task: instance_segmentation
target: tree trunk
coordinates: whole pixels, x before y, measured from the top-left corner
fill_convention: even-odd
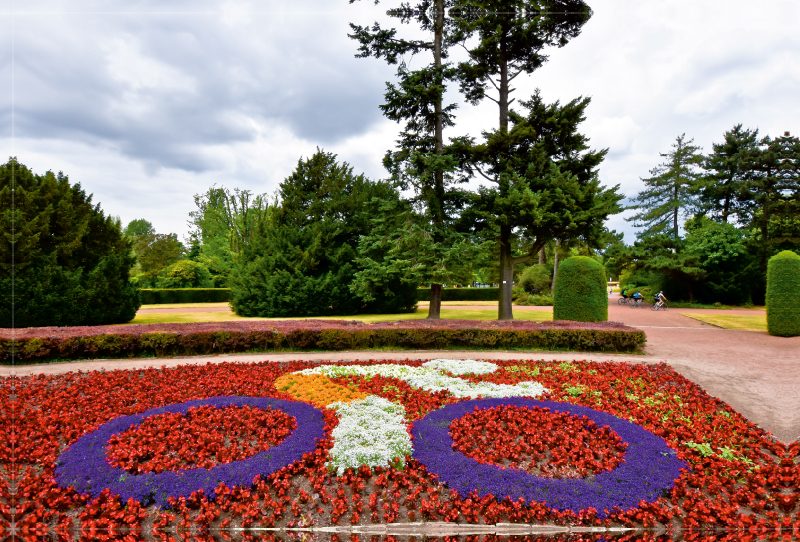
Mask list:
[[[511,228],[507,226],[502,226],[500,238],[500,281],[498,313],[498,320],[513,320],[512,303],[512,289],[514,264],[512,259],[510,237],[511,239]]]
[[[439,86],[443,88],[443,82],[441,78],[442,50],[444,19],[444,0],[436,0],[436,18],[434,28],[434,66],[436,70],[436,81]],[[444,224],[444,172],[438,168],[434,171],[434,184],[436,208],[434,212],[434,220],[439,227]],[[435,155],[441,156],[443,152],[442,92],[436,96],[435,107],[435,124],[434,128],[435,144]]]
[[[540,250],[539,254],[539,258],[538,262],[541,266],[545,264],[546,256],[545,247],[543,246]]]
[[[513,320],[512,299],[512,289],[514,265],[511,250],[511,226],[503,224],[500,228],[500,236],[499,240],[500,248],[500,291],[498,309],[498,320]],[[501,132],[508,133],[508,96],[509,92],[508,79],[508,68],[505,56],[506,44],[505,37],[501,37],[500,47],[501,55],[500,62],[499,107],[499,128]],[[501,197],[505,196],[508,189],[498,178]]]
[[[442,292],[442,284],[431,284],[431,292],[429,308],[429,313],[426,319],[440,319],[441,304]]]
[[[674,197],[676,206],[673,212],[674,239],[676,239],[679,237],[678,222],[679,205],[678,198],[678,191],[679,187],[677,179],[674,189]]]
[[[433,239],[435,243],[442,242],[441,229],[444,224],[444,172],[437,168],[434,172],[434,191],[433,200],[429,204],[434,226]],[[444,20],[444,0],[436,0],[436,7],[437,12],[434,27],[434,65],[437,71],[437,83],[441,85],[440,75],[442,52],[442,44]],[[435,146],[434,152],[438,156],[442,155],[443,149],[442,94],[436,96],[435,107],[435,124],[434,128]],[[440,319],[442,284],[432,284],[429,311],[427,318],[436,320]]]
[[[557,275],[558,263],[558,251],[560,244],[560,240],[557,239],[555,244],[554,255],[554,262],[553,277],[551,287],[551,293],[554,292]]]

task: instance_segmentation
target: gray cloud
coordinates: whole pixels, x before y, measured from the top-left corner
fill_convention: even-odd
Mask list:
[[[109,214],[152,220],[159,231],[186,232],[186,216],[193,206],[192,195],[216,184],[270,193],[291,172],[300,156],[309,156],[319,145],[375,179],[383,175],[381,157],[394,142],[401,127],[380,117],[385,81],[393,79],[395,69],[376,59],[355,59],[356,44],[346,36],[349,22],[369,24],[387,8],[366,0],[351,5],[344,0],[285,1],[193,0],[168,2],[132,0],[31,0],[14,3],[14,77],[11,81],[10,2],[0,3],[0,69],[0,141],[36,172],[61,169],[95,196]],[[550,51],[550,61],[532,76],[515,79],[518,99],[525,99],[539,86],[545,100],[564,103],[581,95],[592,97],[584,128],[594,147],[611,149],[599,172],[606,185],[618,185],[630,197],[643,188],[641,181],[682,132],[706,150],[736,123],[759,128],[762,134],[800,133],[800,109],[796,107],[800,76],[800,42],[795,27],[800,17],[800,5],[793,0],[767,0],[755,10],[741,0],[677,0],[667,3],[608,0],[590,2],[595,14],[579,36],[562,49]],[[445,135],[479,135],[497,124],[497,108],[489,101],[476,107],[460,102],[456,126]],[[633,241],[633,228],[618,215],[608,223]],[[12,83],[14,94],[15,139],[10,136]]]
[[[257,130],[252,121],[285,126],[301,138],[327,145],[363,132],[382,118],[377,107],[389,68],[353,58],[355,46],[346,36],[346,12],[332,18],[310,12],[286,15],[277,10],[257,12],[226,23],[224,14],[190,14],[185,16],[68,14],[27,15],[20,18],[35,19],[37,24],[19,26],[16,36],[17,135],[29,138],[76,138],[87,143],[109,145],[151,169],[164,167],[200,172],[222,166],[204,155],[204,147],[255,141]],[[318,10],[326,3],[316,2]]]

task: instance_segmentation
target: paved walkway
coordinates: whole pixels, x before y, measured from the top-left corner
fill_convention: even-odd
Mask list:
[[[609,300],[609,319],[644,329],[648,339],[644,356],[626,356],[585,353],[408,351],[333,352],[327,353],[236,354],[217,356],[159,359],[111,360],[0,367],[0,376],[39,374],[54,374],[78,370],[123,369],[227,362],[279,361],[298,359],[323,360],[416,359],[436,357],[460,358],[519,359],[625,361],[640,363],[656,363],[664,361],[712,395],[726,402],[753,422],[770,431],[783,442],[793,442],[800,434],[800,337],[788,338],[771,337],[764,332],[737,331],[720,329],[680,315],[684,312],[713,312],[712,310],[672,309],[667,312],[618,305],[616,293]],[[535,308],[515,307],[515,310],[530,310]],[[719,311],[730,315],[734,311]]]

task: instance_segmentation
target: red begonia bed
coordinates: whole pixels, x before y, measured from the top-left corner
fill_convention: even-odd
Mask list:
[[[316,527],[408,522],[515,523],[660,529],[683,533],[687,540],[718,529],[739,540],[758,533],[797,535],[800,528],[800,445],[785,446],[667,366],[585,362],[491,361],[497,369],[487,374],[445,374],[473,385],[539,383],[549,390],[541,396],[492,399],[461,397],[447,391],[427,391],[408,378],[354,375],[330,377],[327,393],[358,393],[403,406],[415,450],[400,465],[345,469],[342,475],[326,467],[333,451],[337,414],[318,401],[322,380],[290,380],[298,371],[320,366],[319,362],[228,364],[9,378],[2,380],[0,434],[0,538],[14,532],[27,536],[56,532],[59,538],[140,535],[162,540],[178,532],[200,535],[232,528]],[[624,508],[596,508],[608,495],[557,496],[587,481],[651,497]],[[485,491],[492,485],[477,474],[481,468],[533,492],[537,483],[550,488],[553,502],[508,498]],[[622,473],[644,452],[665,463],[653,488],[645,487],[652,481]],[[437,465],[437,454],[448,454],[468,470],[450,473],[450,459]],[[421,367],[422,362],[405,360],[364,364]],[[91,482],[79,491],[63,482],[82,477]],[[452,443],[437,451],[434,433]],[[569,540],[597,540],[595,535],[575,535]],[[580,509],[566,507],[566,502],[579,503]]]

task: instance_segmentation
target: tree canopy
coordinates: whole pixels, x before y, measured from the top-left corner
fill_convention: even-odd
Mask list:
[[[356,261],[359,237],[370,228],[370,218],[376,214],[382,201],[400,199],[397,191],[388,183],[370,181],[362,175],[355,175],[347,163],[337,164],[336,156],[318,149],[312,157],[300,160],[295,171],[281,183],[278,193],[279,201],[255,231],[251,240],[236,259],[230,279],[232,306],[238,315],[282,317],[291,316],[347,315],[379,308],[383,311],[394,312],[413,309],[416,304],[416,286],[397,280],[368,302],[352,292],[350,287],[358,268]]]
[[[129,272],[135,262],[130,241],[122,235],[119,221],[106,216],[79,184],[71,184],[67,176],[60,172],[56,175],[49,171],[42,175],[35,174],[13,157],[0,167],[0,201],[2,205],[3,238],[0,268],[0,288],[2,299],[0,306],[0,327],[18,327],[116,324],[131,321],[141,303],[136,288],[129,282]]]

